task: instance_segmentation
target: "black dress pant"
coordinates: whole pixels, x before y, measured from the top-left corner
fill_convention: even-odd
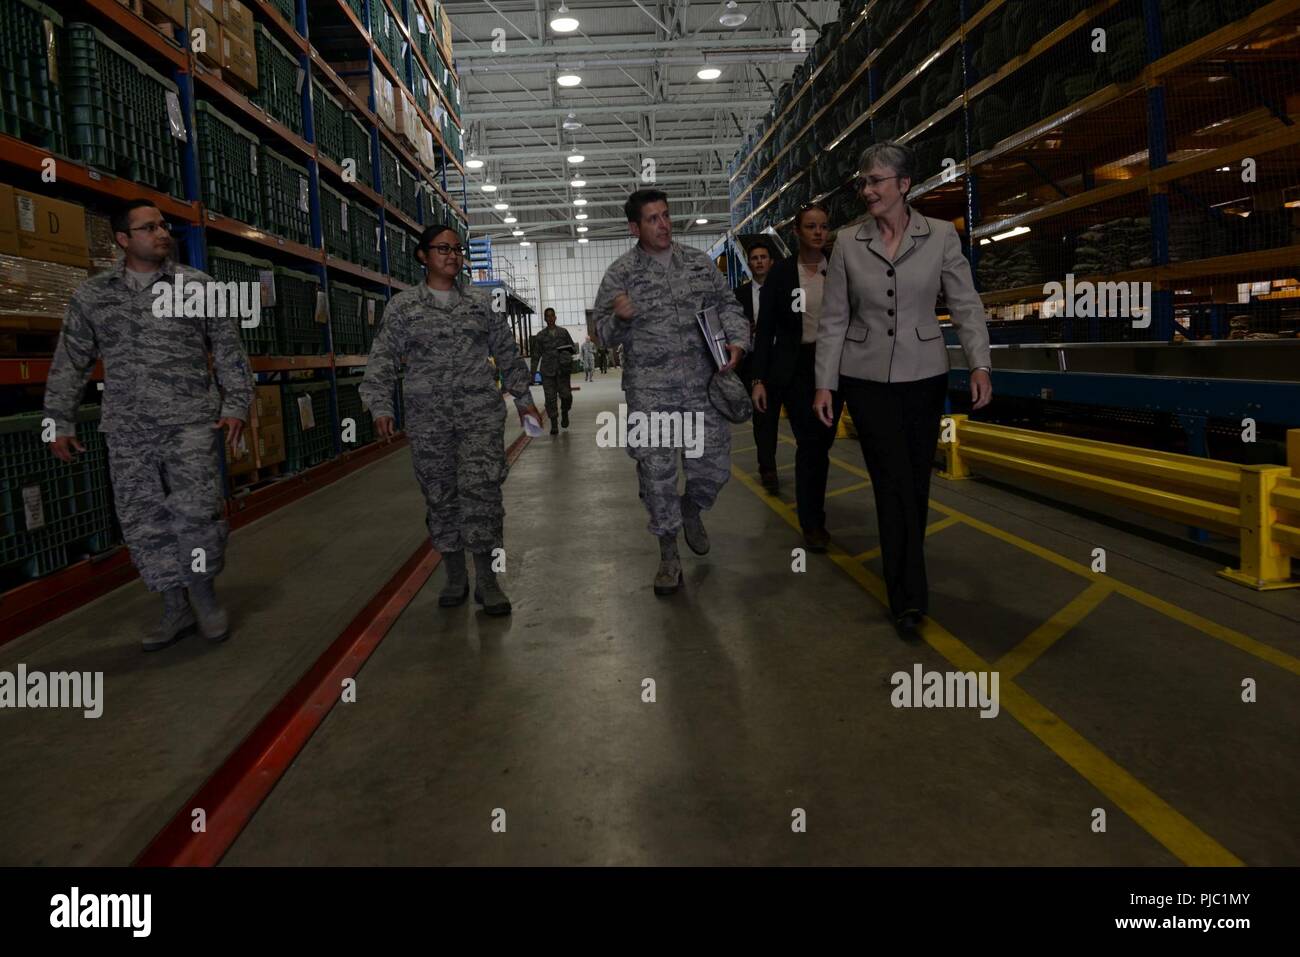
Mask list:
[[[796,485],[796,506],[801,528],[806,532],[825,527],[826,518],[824,505],[829,468],[829,457],[844,404],[840,393],[833,393],[833,425],[828,428],[818,418],[812,408],[815,391],[815,344],[801,345],[794,376],[786,386],[765,383],[768,410],[759,421],[759,413],[755,413],[754,432],[758,449],[760,470],[775,470],[775,451],[781,408],[784,404],[797,443],[795,479]]]
[[[928,590],[924,554],[931,472],[935,456],[947,387],[947,374],[909,382],[885,383],[840,376],[840,389],[858,433],[867,470],[871,476],[877,513],[882,561],[891,614],[898,616],[909,610],[928,611]]]

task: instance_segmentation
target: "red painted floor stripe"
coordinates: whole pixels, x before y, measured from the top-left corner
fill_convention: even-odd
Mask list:
[[[135,866],[214,866],[220,861],[340,698],[344,678],[354,677],[434,571],[441,558],[426,540],[347,626],[324,653],[245,738],[217,770],[159,832],[135,861]],[[524,433],[514,440],[505,455],[512,464],[531,439]],[[194,830],[195,809],[204,811],[205,830],[196,834]]]

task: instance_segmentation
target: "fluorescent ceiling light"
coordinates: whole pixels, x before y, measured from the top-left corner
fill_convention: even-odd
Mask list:
[[[512,230],[512,235],[517,237],[524,235],[524,231],[520,229]]]
[[[562,124],[562,129],[570,131],[582,128],[583,124],[576,119],[576,115],[570,112]]]
[[[513,215],[504,217],[504,223],[509,224],[515,223],[517,220]]]
[[[574,200],[573,203],[574,206],[585,206],[587,203],[587,199],[579,197]]]
[[[576,178],[569,184],[574,188],[580,188],[585,187],[586,181],[580,178]]]
[[[710,221],[706,218],[697,218],[696,224],[701,225],[707,224]]]
[[[697,73],[697,77],[702,80],[714,80],[720,77],[722,72],[719,68],[706,66],[700,69]]]
[[[996,234],[992,237],[994,242],[1025,234],[1030,232],[1030,228],[1025,226],[1020,226],[999,234]]]
[[[505,202],[499,202],[494,204],[494,208],[498,211],[504,211],[509,208],[509,204]]]
[[[578,226],[576,231],[580,233],[584,233],[588,231],[590,227],[584,226]]]
[[[729,27],[737,27],[743,24],[747,19],[747,14],[740,10],[738,6],[737,0],[728,0],[725,11],[719,17],[719,23],[724,26]]]
[[[468,169],[474,169],[476,170],[481,168],[485,165],[483,159],[473,158],[467,160],[465,164]]]
[[[550,21],[550,28],[556,32],[566,33],[575,31],[579,25],[578,19],[569,15],[570,12],[565,3],[562,2],[556,12],[556,16]]]
[[[585,155],[575,152],[567,157],[567,161],[572,164],[577,164],[585,161]]]
[[[557,82],[560,86],[567,87],[573,87],[581,84],[581,77],[577,74],[564,74],[557,77]]]
[[[531,245],[529,241],[525,240],[522,240],[519,245],[522,247],[527,247]]]
[[[588,239],[585,237],[579,237],[578,240],[579,243],[587,243]]]
[[[497,186],[490,182],[486,182],[481,186],[481,190],[489,193],[497,191]]]
[[[584,220],[588,218],[588,214],[584,212],[576,214],[575,218],[578,220]]]

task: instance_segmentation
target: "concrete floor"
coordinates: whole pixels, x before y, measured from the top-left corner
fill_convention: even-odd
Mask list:
[[[217,647],[195,635],[162,652],[146,655],[139,650],[142,633],[156,621],[160,605],[138,580],[0,648],[0,670],[13,672],[20,662],[32,671],[104,671],[104,714],[91,721],[75,710],[0,710],[0,865],[117,865],[129,863],[424,540],[423,500],[415,483],[408,450],[401,450],[233,533],[218,589],[231,611],[233,637]],[[507,445],[522,431],[512,415],[505,426]]]
[[[437,609],[438,571],[360,672],[356,704],[337,705],[228,854],[227,864],[1038,864],[1300,863],[1300,772],[1294,759],[1300,720],[1300,593],[1251,593],[1214,577],[1217,563],[978,481],[935,484],[929,550],[933,620],[920,647],[900,643],[882,613],[871,494],[855,442],[837,443],[828,512],[837,549],[791,572],[792,444],[780,448],[787,501],[772,500],[758,489],[748,428],[736,429],[733,480],[707,518],[714,550],[701,559],[684,549],[686,588],[672,599],[655,598],[649,586],[657,558],[626,451],[595,446],[596,414],[622,399],[613,375],[577,392],[571,430],[531,442],[506,484],[507,589],[516,610],[508,620],[488,619],[473,607]],[[889,676],[916,663],[929,669],[1000,669],[1002,712],[990,721],[967,709],[893,709]],[[392,468],[391,508],[409,511],[412,534],[420,530],[404,464],[389,463],[358,476],[351,494],[368,498]],[[1108,575],[1089,572],[1092,548],[1107,548]],[[1258,681],[1258,704],[1239,700],[1244,678]],[[641,700],[646,678],[657,683],[654,703]],[[806,814],[806,833],[791,831],[798,810]],[[1093,831],[1097,808],[1106,812],[1105,833]]]

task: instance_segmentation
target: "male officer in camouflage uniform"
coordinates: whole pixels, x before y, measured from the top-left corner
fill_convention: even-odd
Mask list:
[[[87,280],[75,291],[69,303],[46,386],[45,415],[57,425],[51,451],[65,462],[84,449],[75,437],[75,412],[97,358],[103,360],[104,384],[100,429],[106,434],[116,513],[132,558],[147,588],[163,595],[162,621],[142,642],[146,652],[168,646],[197,624],[204,637],[221,641],[229,635],[228,616],[216,598],[213,579],[222,569],[227,535],[219,462],[222,429],[237,444],[254,395],[254,380],[233,315],[210,315],[206,303],[194,310],[204,315],[175,315],[174,301],[156,310],[155,282],[166,282],[168,300],[178,273],[184,284],[213,282],[206,274],[172,261],[172,241],[163,215],[150,201],[138,200],[127,204],[112,220],[115,239],[126,255],[116,267]],[[208,373],[209,347],[215,361],[216,383]]]
[[[700,514],[711,507],[730,474],[730,424],[712,404],[707,389],[716,369],[695,316],[698,311],[714,308],[725,332],[731,357],[726,369],[733,369],[749,347],[749,325],[726,279],[704,251],[672,242],[672,227],[666,195],[656,189],[633,192],[625,205],[630,231],[639,243],[608,267],[594,302],[597,328],[603,342],[623,349],[625,364],[622,381],[629,412],[704,413],[703,455],[690,459],[680,449],[644,446],[628,448],[637,465],[640,494],[650,514],[649,530],[659,538],[661,561],[654,580],[655,594],[666,595],[676,592],[682,579],[676,539],[680,528],[693,552],[703,555],[709,550],[709,540]],[[684,495],[677,496],[678,457],[686,477]]]
[[[546,327],[534,337],[534,353],[532,359],[532,372],[537,372],[540,364],[546,409],[551,422],[551,434],[558,434],[560,426],[569,427],[569,410],[572,404],[571,379],[571,361],[574,349],[574,343],[568,331],[556,325],[557,319],[555,310],[548,307],[544,312]],[[561,417],[557,423],[557,391],[560,401]]]
[[[394,434],[394,390],[403,361],[407,365],[403,386],[405,429],[410,441],[416,475],[427,503],[426,521],[433,547],[442,554],[448,580],[438,599],[441,607],[460,606],[469,594],[465,548],[474,553],[476,574],[475,598],[489,615],[508,615],[512,608],[492,570],[493,550],[502,546],[504,512],[501,487],[507,472],[504,450],[505,407],[496,380],[497,374],[514,397],[521,423],[526,414],[541,420],[530,393],[531,375],[519,353],[504,313],[493,310],[493,291],[474,287],[462,271],[464,251],[458,231],[442,223],[425,228],[415,254],[426,270],[426,281],[393,297],[385,308],[383,325],[372,346],[360,392],[374,417],[377,434],[384,437]]]

